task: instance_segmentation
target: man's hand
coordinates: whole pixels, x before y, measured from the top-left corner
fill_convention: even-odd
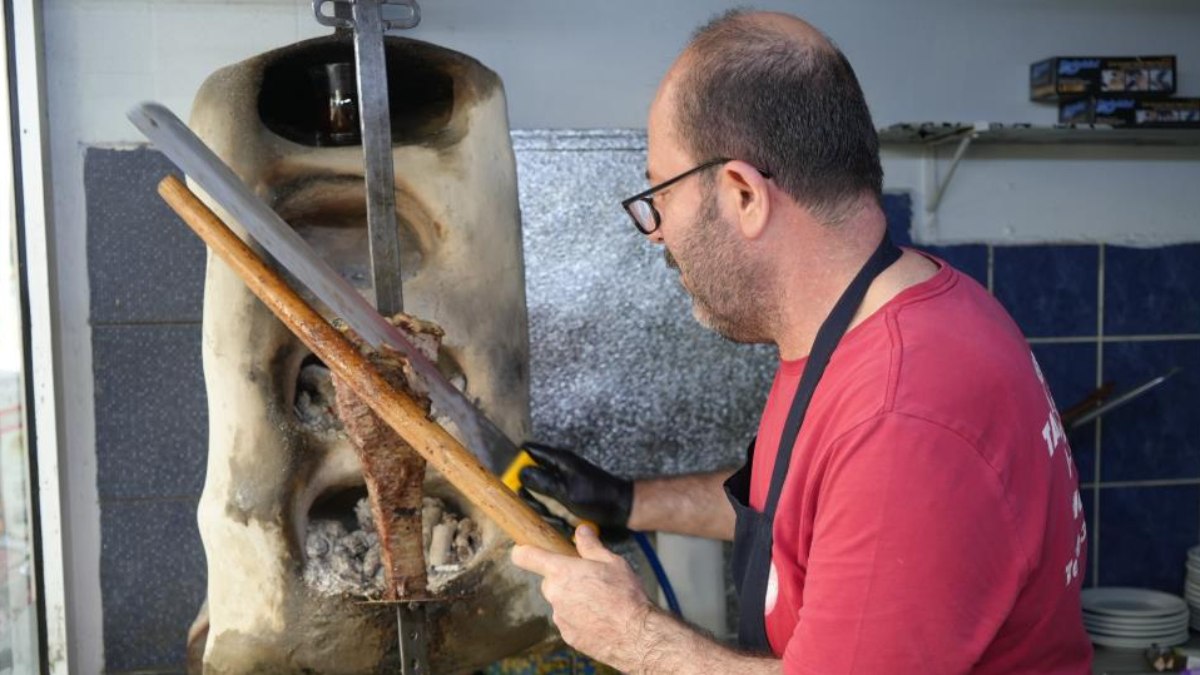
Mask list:
[[[654,607],[644,593],[639,579],[623,559],[604,548],[591,527],[583,526],[576,529],[575,539],[580,558],[559,555],[529,546],[514,546],[511,559],[517,566],[543,576],[542,593],[553,608],[553,619],[565,641],[577,650],[623,672],[641,675],[664,673],[675,675],[734,673],[741,675],[776,675],[781,672],[780,660],[742,655],[722,646]]]
[[[627,526],[633,499],[633,486],[632,481],[615,476],[571,452],[535,443],[528,443],[523,446],[538,464],[526,467],[520,473],[521,483],[528,490],[545,495],[559,502],[574,514],[605,529],[623,529]]]
[[[580,555],[579,559],[558,555],[530,546],[514,546],[511,559],[517,566],[543,576],[541,591],[554,610],[553,619],[563,639],[574,648],[607,664],[625,671],[633,670],[636,664],[630,662],[631,655],[640,654],[643,628],[652,606],[641,586],[641,582],[624,559],[605,548],[591,527],[583,526],[576,529],[575,541]]]

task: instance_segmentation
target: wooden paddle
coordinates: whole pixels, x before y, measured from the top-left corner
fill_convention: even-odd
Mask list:
[[[418,452],[473,504],[480,508],[517,543],[535,546],[558,554],[577,556],[575,548],[491,473],[450,434],[429,419],[413,399],[392,387],[349,341],[290,287],[285,280],[235,234],[175,176],[168,176],[159,183],[158,192],[168,204],[200,237],[215,254],[233,269],[253,293],[387,424]]]

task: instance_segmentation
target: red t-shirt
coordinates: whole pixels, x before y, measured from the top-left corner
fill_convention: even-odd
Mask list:
[[[773,528],[772,577],[765,602],[768,639],[789,673],[1089,673],[1092,651],[1081,621],[1080,586],[1086,563],[1086,527],[1072,457],[1053,403],[1026,340],[1001,306],[973,280],[939,261],[941,269],[930,279],[904,291],[844,336],[814,394],[795,448]],[[763,509],[783,425],[805,363],[800,360],[780,363],[760,425],[752,473],[751,506]]]

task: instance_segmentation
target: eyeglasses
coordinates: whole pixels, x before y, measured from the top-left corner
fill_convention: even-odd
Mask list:
[[[647,236],[657,230],[661,222],[661,217],[653,202],[653,195],[698,172],[732,161],[732,158],[716,158],[699,165],[622,201],[621,205],[631,217],[638,230]],[[768,171],[756,169],[765,178],[771,178],[772,174]]]

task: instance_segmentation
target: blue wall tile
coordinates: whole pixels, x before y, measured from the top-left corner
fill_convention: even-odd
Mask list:
[[[910,193],[894,192],[885,192],[883,196],[882,205],[887,224],[888,230],[894,244],[898,246],[911,246],[913,242],[911,234],[912,214],[912,202]]]
[[[1085,517],[1087,528],[1087,558],[1085,568],[1083,588],[1095,586],[1095,579],[1093,573],[1095,559],[1098,555],[1097,546],[1098,541],[1096,535],[1096,522],[1094,510],[1094,503],[1095,489],[1080,489],[1081,498],[1083,503]]]
[[[1200,333],[1200,244],[1188,244],[1146,249],[1107,246],[1105,253],[1105,333],[1110,335]]]
[[[101,502],[101,583],[106,671],[178,668],[185,664],[186,634],[205,596],[206,582],[205,559],[196,523],[197,500],[166,500]]]
[[[1097,345],[1093,343],[1055,343],[1033,345],[1032,349],[1053,396],[1057,408],[1061,411],[1079,402],[1095,388],[1097,369]],[[1079,474],[1081,483],[1093,482],[1095,478],[1095,455],[1096,423],[1089,423],[1077,429],[1068,430],[1068,438]]]
[[[892,241],[898,246],[914,247],[927,252],[945,261],[955,268],[973,277],[986,288],[988,284],[987,278],[988,274],[987,245],[915,246],[912,237],[912,201],[910,193],[888,192],[883,194],[883,209]]]
[[[93,323],[144,321],[200,321],[206,258],[205,246],[155,192],[157,183],[169,173],[178,174],[178,170],[159,152],[144,148],[133,150],[90,148],[86,151],[84,173],[87,215],[87,249],[90,290],[90,318]]]
[[[1098,290],[1099,246],[1068,245],[1064,246],[1040,246],[996,247],[994,251],[994,294],[1008,310],[1028,337],[1081,336],[1096,335],[1098,328]]]
[[[201,362],[201,329],[199,324],[174,325],[103,325],[93,328],[97,480],[100,497],[171,497],[199,495],[203,485],[207,455],[207,410]]]
[[[1105,343],[1103,380],[1116,382],[1118,392],[1128,390],[1177,366],[1183,369],[1153,390],[1104,416],[1102,426],[1102,479],[1106,481],[1156,479],[1200,478],[1200,415],[1196,415],[1196,401],[1200,399],[1200,340],[1129,342]]]
[[[956,245],[952,246],[923,246],[919,248],[945,261],[958,270],[972,277],[984,287],[988,288],[988,247],[983,245]]]
[[[1177,486],[1102,488],[1101,493],[1100,513],[1099,566],[1100,585],[1147,587],[1178,594],[1183,591],[1187,550],[1196,544],[1200,527],[1200,485]]]

